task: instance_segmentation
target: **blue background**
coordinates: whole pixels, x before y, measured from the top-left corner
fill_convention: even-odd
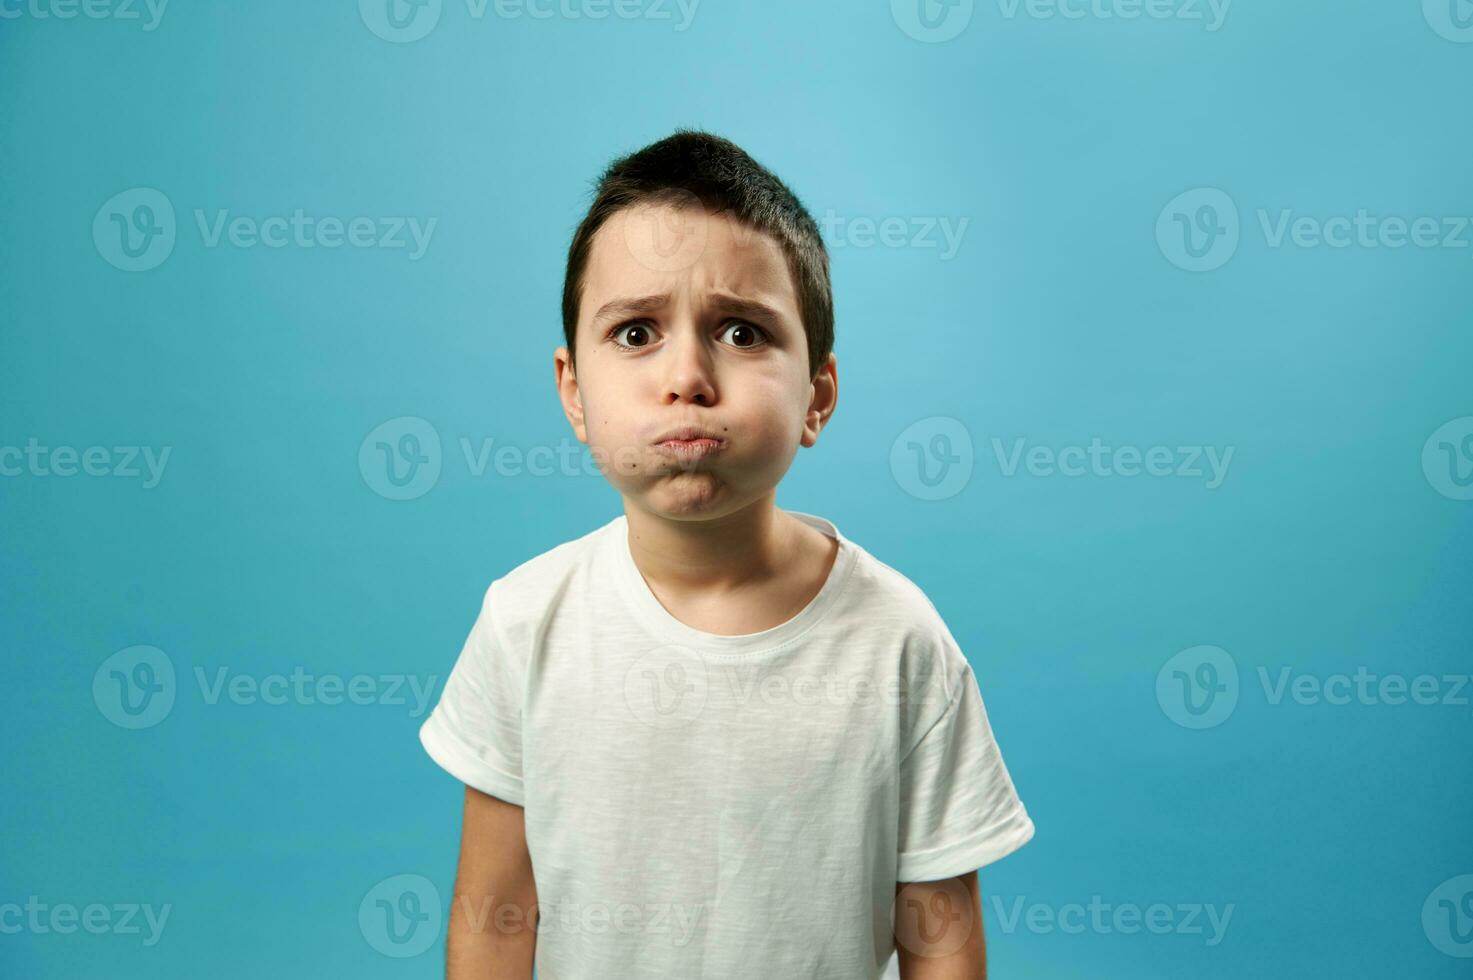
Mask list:
[[[552,388],[564,250],[602,165],[683,125],[731,137],[791,185],[816,217],[969,221],[958,250],[831,240],[841,401],[833,423],[781,484],[780,506],[819,514],[926,590],[974,665],[996,733],[1039,832],[1020,852],[980,873],[995,977],[1469,976],[1469,961],[1440,952],[1421,912],[1433,889],[1473,870],[1472,706],[1464,705],[1272,703],[1257,674],[1468,674],[1473,503],[1439,491],[1422,449],[1440,425],[1473,415],[1473,247],[1273,247],[1258,215],[1473,216],[1467,107],[1473,45],[1436,31],[1436,3],[1235,2],[1216,31],[1201,20],[1037,17],[989,1],[952,10],[957,36],[932,43],[883,1],[844,5],[702,1],[685,31],[670,19],[503,18],[448,0],[423,39],[385,40],[352,3],[170,4],[153,31],[135,19],[0,19],[0,446],[172,446],[162,480],[21,472],[0,478],[0,609],[5,637],[0,902],[171,904],[163,936],[0,933],[0,975],[19,977],[438,977],[444,938],[413,958],[383,955],[358,922],[359,903],[385,878],[421,874],[448,900],[458,840],[461,788],[422,753],[412,705],[206,702],[194,673],[445,676],[492,577],[616,515],[619,498],[598,476],[473,475],[460,445],[576,446]],[[438,218],[428,249],[206,246],[193,214],[286,215]],[[1002,473],[990,441],[1059,448],[1105,444],[1235,448],[1226,478]],[[998,910],[1086,902],[1234,905],[1224,936],[1004,928]],[[92,237],[94,219],[115,194],[139,187],[161,191],[178,214],[174,251],[146,272],[119,269]],[[157,647],[178,672],[176,703],[156,726],[117,726],[91,685],[104,660],[135,644]],[[1238,247],[1212,271],[1183,270],[1156,224],[1174,197],[1198,187],[1222,190],[1240,212]],[[1204,643],[1228,651],[1241,681],[1235,709],[1211,728],[1189,729],[1156,684],[1168,658]],[[440,478],[416,499],[391,500],[358,452],[377,425],[422,417],[442,440]],[[966,431],[950,448],[972,471],[945,499],[928,500],[891,454],[898,436],[916,424]]]

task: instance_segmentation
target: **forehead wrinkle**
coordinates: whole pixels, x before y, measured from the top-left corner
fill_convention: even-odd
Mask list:
[[[605,303],[595,313],[591,322],[596,325],[606,320],[611,320],[630,315],[653,312],[666,306],[672,298],[670,293],[631,297],[617,297]]]
[[[635,316],[648,313],[696,293],[728,294],[736,299],[754,301],[771,309],[767,319],[798,329],[801,323],[800,303],[791,269],[781,246],[768,235],[743,229],[736,233],[723,222],[736,222],[736,218],[708,216],[709,221],[721,229],[709,236],[700,256],[687,268],[663,273],[626,261],[633,258],[615,247],[624,233],[616,226],[629,218],[630,209],[615,212],[594,237],[584,283],[591,287],[608,286],[615,295],[604,302],[588,321],[594,329],[622,315]],[[636,289],[648,290],[629,295],[621,287],[625,272],[637,275]],[[718,308],[726,304],[714,297],[706,305]]]

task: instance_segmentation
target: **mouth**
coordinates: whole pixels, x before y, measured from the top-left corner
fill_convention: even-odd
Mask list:
[[[726,446],[726,440],[712,432],[696,427],[684,427],[670,430],[656,438],[653,444],[657,450],[684,458],[695,458],[707,456],[718,452]]]

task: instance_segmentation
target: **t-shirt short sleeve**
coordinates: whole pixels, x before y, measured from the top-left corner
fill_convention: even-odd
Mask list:
[[[515,805],[524,805],[522,762],[522,703],[524,666],[518,664],[516,652],[509,648],[495,622],[497,585],[494,581],[485,594],[480,613],[443,688],[440,700],[418,732],[422,745],[434,761],[466,785]]]
[[[900,763],[899,849],[897,879],[903,882],[939,880],[972,872],[1015,851],[1032,838],[1035,828],[1017,794],[991,730],[975,676],[959,651],[954,651],[962,666],[952,682],[949,703]]]

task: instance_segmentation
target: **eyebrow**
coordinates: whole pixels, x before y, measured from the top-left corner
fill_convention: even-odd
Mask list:
[[[595,328],[604,322],[625,317],[651,313],[667,305],[671,298],[668,293],[629,298],[617,298],[606,303],[594,314],[591,324]],[[775,324],[782,324],[786,322],[785,316],[768,304],[727,293],[716,293],[711,300],[713,308],[722,312],[765,321]]]

